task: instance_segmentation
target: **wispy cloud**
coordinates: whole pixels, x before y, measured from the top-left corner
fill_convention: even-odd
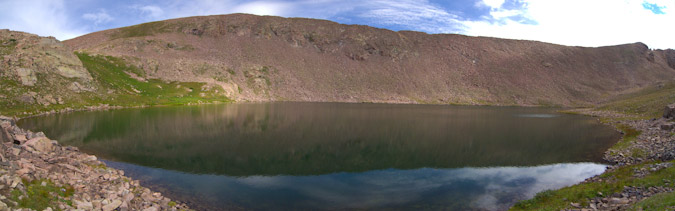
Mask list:
[[[82,15],[82,18],[94,22],[95,25],[98,25],[103,23],[107,23],[115,19],[109,15],[106,11],[105,9],[100,9],[98,12],[94,13],[86,13]]]
[[[35,0],[31,2],[21,1],[0,1],[0,28],[7,28],[12,30],[29,32],[43,36],[53,36],[59,39],[65,39],[74,37],[87,32],[81,27],[74,25],[62,0]]]
[[[396,25],[410,30],[414,30],[438,33],[445,33],[457,31],[458,24],[461,17],[450,13],[444,9],[427,1],[401,0],[403,1],[383,0],[369,1],[359,6],[363,9],[358,16],[385,25]]]
[[[130,8],[138,10],[141,14],[142,15],[149,19],[156,19],[160,18],[164,16],[164,10],[158,6],[153,5],[149,5],[141,6],[135,5]]]
[[[456,33],[477,36],[488,36],[504,38],[535,40],[567,45],[590,46],[612,45],[635,42],[644,42],[654,48],[675,48],[675,34],[667,24],[675,22],[675,0],[596,0],[592,1],[578,0],[559,1],[537,0],[472,0],[450,1],[426,0],[265,0],[250,1],[238,0],[195,0],[191,1],[173,0],[162,1],[156,0],[137,1],[125,0],[104,3],[83,1],[75,3],[61,0],[27,0],[25,1],[0,1],[0,28],[8,28],[45,35],[53,35],[60,39],[66,39],[92,31],[132,25],[150,21],[192,16],[243,13],[289,17],[300,17],[326,19],[349,24],[360,24],[397,30],[412,30],[430,33]]]
[[[533,0],[523,0],[525,6],[519,11],[520,15],[537,22],[534,24],[521,22],[491,13],[491,17],[499,21],[493,22],[477,20],[461,22],[467,28],[463,33],[470,35],[483,36],[491,36],[504,38],[536,40],[567,45],[590,46],[599,46],[638,42],[644,42],[653,48],[675,48],[675,40],[667,37],[675,37],[675,33],[666,24],[675,22],[675,13],[670,12],[675,6],[675,1],[663,1],[655,4],[662,6],[663,14],[655,14],[651,11],[642,7],[643,1],[626,1],[604,0],[589,1],[581,0],[555,1]]]

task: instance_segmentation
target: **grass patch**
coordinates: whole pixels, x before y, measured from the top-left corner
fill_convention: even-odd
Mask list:
[[[636,115],[645,118],[657,118],[661,116],[663,112],[663,108],[667,105],[675,102],[675,82],[670,82],[665,84],[646,88],[637,92],[617,97],[597,108],[599,110],[609,110],[631,115]]]
[[[51,180],[44,179],[34,180],[29,182],[23,179],[23,183],[26,188],[26,192],[22,192],[16,189],[11,192],[11,200],[18,202],[18,207],[25,208],[29,208],[35,210],[43,210],[49,207],[58,209],[56,202],[61,201],[71,204],[73,203],[65,199],[73,195],[74,189],[70,186],[56,186]]]
[[[229,102],[230,100],[224,94],[224,90],[220,87],[215,87],[208,90],[201,90],[207,84],[195,82],[166,82],[159,80],[151,79],[146,82],[140,81],[130,77],[126,72],[133,72],[138,71],[137,67],[125,64],[121,59],[108,56],[91,56],[85,53],[77,53],[77,55],[91,74],[101,84],[101,90],[112,90],[116,94],[104,94],[99,103],[125,106],[148,105],[179,105],[192,103],[221,102]]]
[[[627,210],[635,211],[640,210],[675,210],[675,192],[668,193],[661,193],[653,196],[637,203]]]
[[[167,23],[160,21],[150,22],[132,26],[122,28],[118,29],[118,31],[111,35],[112,40],[113,39],[135,37],[149,36],[159,33],[169,32],[168,25]]]
[[[566,187],[558,190],[549,190],[538,193],[534,198],[516,203],[510,210],[552,210],[571,209],[571,202],[579,203],[584,206],[588,205],[587,199],[591,198],[598,197],[598,192],[602,192],[605,196],[611,194],[621,192],[624,186],[645,187],[643,188],[658,186],[668,186],[673,187],[673,184],[666,185],[665,181],[673,181],[675,178],[675,166],[659,170],[648,175],[642,178],[631,177],[635,169],[639,169],[654,162],[621,167],[612,172],[608,172],[602,175],[603,182],[584,183]]]
[[[89,166],[94,169],[100,169],[107,170],[108,168],[105,164],[101,163],[99,164],[86,164]]]
[[[13,53],[16,47],[17,43],[18,42],[14,39],[11,39],[7,40],[1,40],[0,43],[0,55],[8,55]]]
[[[614,126],[622,131],[623,135],[622,139],[613,146],[612,145],[611,149],[624,149],[632,145],[632,141],[633,143],[637,137],[641,134],[641,131],[637,130],[636,129],[624,124],[618,124]]]

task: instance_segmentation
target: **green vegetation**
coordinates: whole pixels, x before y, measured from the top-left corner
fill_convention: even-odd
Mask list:
[[[150,22],[132,26],[121,28],[118,31],[111,35],[111,38],[116,39],[121,38],[138,37],[154,35],[154,34],[167,32],[169,31],[167,23],[160,21]]]
[[[651,163],[645,163],[641,164],[621,167],[614,171],[606,173],[600,176],[604,180],[601,182],[595,182],[578,184],[553,191],[551,190],[540,192],[532,199],[519,202],[509,210],[552,210],[571,209],[571,202],[579,203],[583,206],[589,205],[587,199],[597,197],[599,192],[605,195],[621,192],[624,186],[645,187],[643,188],[658,186],[662,186],[675,187],[675,185],[665,182],[675,180],[675,167],[673,166],[654,172],[642,178],[633,177],[633,172]],[[653,205],[655,202],[646,202],[646,204]],[[674,196],[663,196],[672,198]]]
[[[84,53],[75,53],[89,72],[93,79],[86,87],[92,87],[92,90],[76,93],[70,90],[74,82],[79,82],[84,86],[84,82],[53,75],[37,73],[38,83],[34,86],[23,86],[16,78],[0,75],[0,82],[3,86],[4,93],[0,93],[0,107],[2,107],[2,115],[7,115],[20,117],[49,111],[69,108],[74,109],[82,109],[88,106],[106,105],[127,107],[153,105],[177,105],[220,102],[230,102],[222,88],[218,86],[210,86],[205,83],[191,82],[169,82],[153,79],[141,81],[131,76],[146,77],[144,70],[133,65],[128,64],[126,59],[108,56],[94,56]],[[34,101],[47,95],[51,95],[54,99],[59,98],[62,103],[52,103],[48,105],[40,105]],[[19,99],[27,99],[23,101]]]
[[[233,70],[235,69],[230,68],[226,68],[228,69],[226,71],[232,75],[235,75],[237,73]]]
[[[5,55],[12,54],[17,44],[16,40],[14,39],[11,39],[7,40],[0,40],[0,55]]]
[[[129,76],[126,72],[132,72],[136,73],[140,71],[137,67],[132,66],[125,63],[120,59],[108,56],[91,56],[85,53],[76,53],[84,65],[90,72],[90,73],[101,85],[101,90],[110,90],[116,94],[105,95],[98,99],[99,103],[126,106],[151,105],[177,105],[193,103],[220,102],[224,102],[231,101],[223,94],[224,92],[221,87],[206,88],[205,83],[189,82],[166,82],[159,80],[151,79],[146,82],[137,80]]]
[[[549,190],[539,193],[532,199],[520,202],[513,206],[510,210],[559,210],[572,208],[570,203],[574,202],[586,206],[589,198],[597,197],[598,191],[606,195],[621,192],[624,186],[647,187],[660,186],[675,187],[671,182],[666,185],[665,181],[673,181],[675,177],[675,167],[671,167],[654,172],[642,178],[633,177],[634,170],[655,162],[649,162],[640,164],[624,166],[614,171],[601,174],[602,182],[592,182],[579,184],[556,190]],[[623,138],[610,148],[616,150],[623,150],[629,148],[637,139],[641,132],[630,126],[616,122],[623,119],[642,119],[657,118],[661,116],[664,107],[669,104],[675,102],[675,82],[671,82],[662,85],[646,88],[637,92],[618,97],[596,108],[597,110],[614,112],[627,115],[626,117],[601,118],[602,122],[611,124],[624,133]],[[675,193],[664,193],[647,199],[634,205],[631,209],[636,210],[668,210],[675,207]],[[630,154],[624,156],[645,158],[647,154],[643,149],[637,148],[630,150]]]
[[[25,180],[22,181],[25,187],[25,193],[15,188],[11,193],[11,200],[18,202],[18,207],[25,208],[29,208],[35,210],[43,210],[49,207],[59,209],[55,206],[57,201],[62,201],[68,204],[72,204],[72,202],[65,199],[73,195],[74,190],[70,185],[60,186],[55,185],[51,180],[43,179],[38,180],[34,180],[29,182]]]
[[[634,211],[641,210],[675,210],[675,192],[671,192],[669,193],[663,193],[655,195],[640,202],[632,206],[629,210],[636,210]]]
[[[636,138],[638,136],[642,133],[639,131],[627,125],[623,124],[618,124],[614,126],[621,131],[622,131],[623,135],[622,139],[613,146],[612,145],[612,149],[624,149],[630,146],[632,143]]]
[[[603,105],[598,108],[600,110],[613,111],[631,115],[636,115],[642,118],[656,118],[661,116],[665,105],[675,102],[675,82],[671,82],[659,86],[649,87],[634,93],[618,97]]]

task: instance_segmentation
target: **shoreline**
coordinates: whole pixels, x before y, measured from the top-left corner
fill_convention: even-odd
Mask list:
[[[0,210],[5,210],[16,207],[24,207],[39,210],[50,210],[54,209],[69,210],[134,210],[152,211],[157,210],[189,210],[186,204],[174,201],[140,185],[138,180],[134,180],[124,175],[123,171],[108,167],[95,156],[80,152],[78,148],[69,146],[62,146],[57,142],[48,138],[41,132],[35,133],[22,129],[17,126],[14,118],[0,116],[0,174]]]
[[[590,109],[579,109],[559,111],[565,113],[570,113],[595,117],[599,122],[611,126],[623,134],[623,137],[603,153],[603,159],[610,163],[606,171],[599,175],[594,176],[574,185],[559,189],[540,192],[532,199],[522,201],[513,206],[510,210],[532,210],[555,207],[559,210],[579,210],[583,211],[600,210],[624,210],[629,209],[642,210],[643,206],[669,206],[665,209],[675,209],[673,205],[664,205],[659,201],[665,195],[675,193],[675,129],[675,119],[672,114],[675,114],[675,103],[666,107],[664,115],[659,118],[645,119],[639,116],[622,114],[610,111],[601,111]],[[569,199],[562,196],[577,196]],[[604,192],[600,189],[609,190]]]

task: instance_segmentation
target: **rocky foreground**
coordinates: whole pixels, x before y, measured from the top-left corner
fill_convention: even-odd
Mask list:
[[[624,166],[647,164],[633,170],[631,178],[642,178],[660,170],[673,167],[673,162],[667,162],[675,159],[675,103],[666,107],[664,113],[663,117],[657,119],[643,120],[632,120],[627,116],[610,112],[594,111],[585,110],[579,112],[586,114],[602,118],[613,119],[616,121],[609,123],[615,126],[622,125],[634,129],[633,133],[639,133],[639,135],[635,134],[634,140],[622,140],[627,142],[621,147],[614,147],[605,152],[604,159],[613,164],[605,173],[615,171]],[[656,194],[662,193],[673,192],[672,186],[675,181],[669,181],[664,179],[664,186],[651,187],[647,188],[624,186],[623,191],[619,193],[605,194],[598,192],[597,197],[588,199],[588,206],[583,207],[578,203],[571,203],[572,206],[578,208],[573,210],[589,211],[592,210],[627,210],[635,204]],[[584,183],[598,183],[612,178],[604,178],[600,175],[584,180]],[[627,120],[616,120],[618,119],[629,119]],[[623,131],[629,136],[628,132]],[[674,211],[675,207],[671,207]]]
[[[35,133],[21,129],[15,123],[14,119],[0,116],[0,210],[143,210],[147,211],[156,210],[188,210],[187,206],[164,197],[159,193],[139,185],[138,180],[133,180],[125,176],[123,171],[108,167],[94,156],[79,151],[76,147],[58,145],[57,141],[48,139],[42,132]]]

